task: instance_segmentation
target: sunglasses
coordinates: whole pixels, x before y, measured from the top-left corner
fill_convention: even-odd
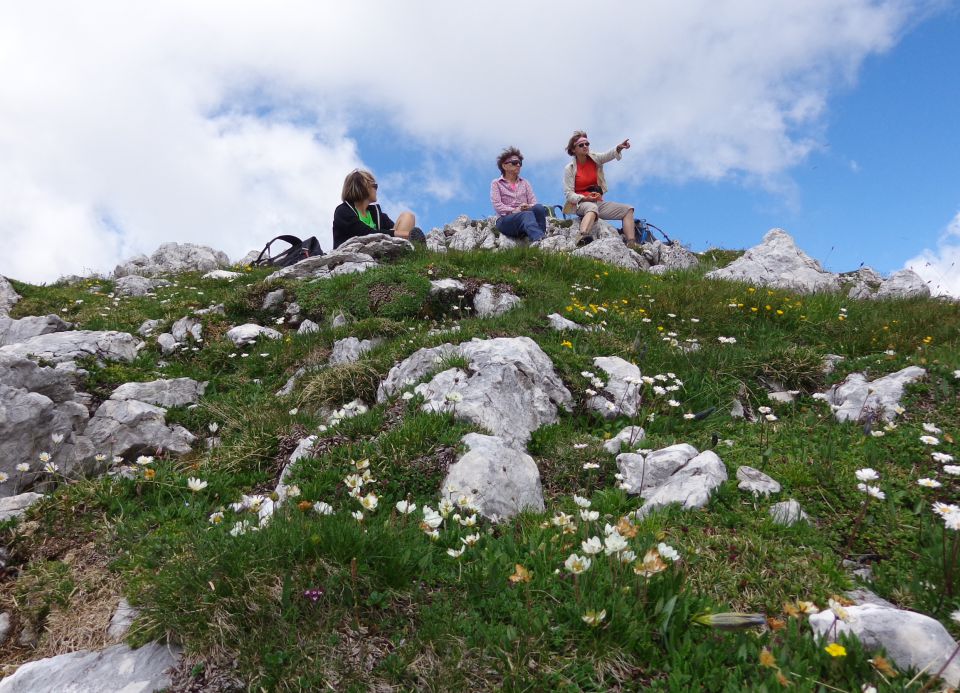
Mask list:
[[[369,184],[371,188],[375,190],[378,189],[378,185],[375,181],[374,183]]]
[[[514,165],[518,166],[522,166],[522,161],[516,160],[508,160],[510,161],[505,161],[504,164]]]
[[[590,143],[588,142],[584,142],[586,143],[580,143],[576,145],[576,147],[581,148],[590,146]]]

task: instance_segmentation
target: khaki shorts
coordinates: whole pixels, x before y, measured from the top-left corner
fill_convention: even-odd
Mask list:
[[[598,202],[588,201],[581,201],[578,205],[576,211],[578,216],[583,217],[590,212],[597,214],[600,219],[607,220],[614,220],[623,219],[625,216],[632,215],[634,208],[628,205],[604,200]]]

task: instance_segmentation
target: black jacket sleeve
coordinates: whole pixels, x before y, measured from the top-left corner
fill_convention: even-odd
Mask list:
[[[336,248],[351,238],[377,232],[360,220],[356,212],[351,206],[344,202],[336,208],[333,221],[333,248]],[[379,228],[381,232],[392,235],[393,221],[380,209],[379,216]],[[377,212],[372,205],[369,209],[373,215],[376,222]]]

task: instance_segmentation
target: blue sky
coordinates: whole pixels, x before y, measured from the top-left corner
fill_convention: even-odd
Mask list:
[[[786,228],[801,248],[833,271],[855,270],[862,262],[886,274],[910,264],[938,290],[960,296],[960,8],[956,0],[774,0],[595,2],[584,25],[581,4],[572,0],[466,3],[423,0],[412,6],[373,0],[334,5],[288,0],[269,6],[250,0],[169,0],[144,10],[121,0],[40,1],[0,6],[0,239],[0,274],[27,281],[51,281],[64,274],[109,273],[116,263],[169,241],[202,243],[239,257],[277,234],[314,235],[330,247],[330,224],[343,178],[353,167],[370,167],[381,180],[380,198],[390,215],[411,208],[426,231],[462,215],[490,215],[488,192],[499,148],[515,144],[527,155],[524,170],[542,201],[560,203],[564,143],[575,128],[586,128],[596,149],[630,138],[634,147],[607,169],[611,200],[634,203],[638,213],[694,249],[751,247],[772,227]]]

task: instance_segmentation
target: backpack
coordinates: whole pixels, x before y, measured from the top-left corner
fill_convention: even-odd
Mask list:
[[[309,257],[325,255],[316,237],[311,237],[305,240],[289,235],[280,235],[267,243],[257,258],[252,264],[256,266],[263,266],[286,267],[297,263]],[[272,244],[278,240],[289,243],[290,247],[276,255],[271,255],[270,249]]]

